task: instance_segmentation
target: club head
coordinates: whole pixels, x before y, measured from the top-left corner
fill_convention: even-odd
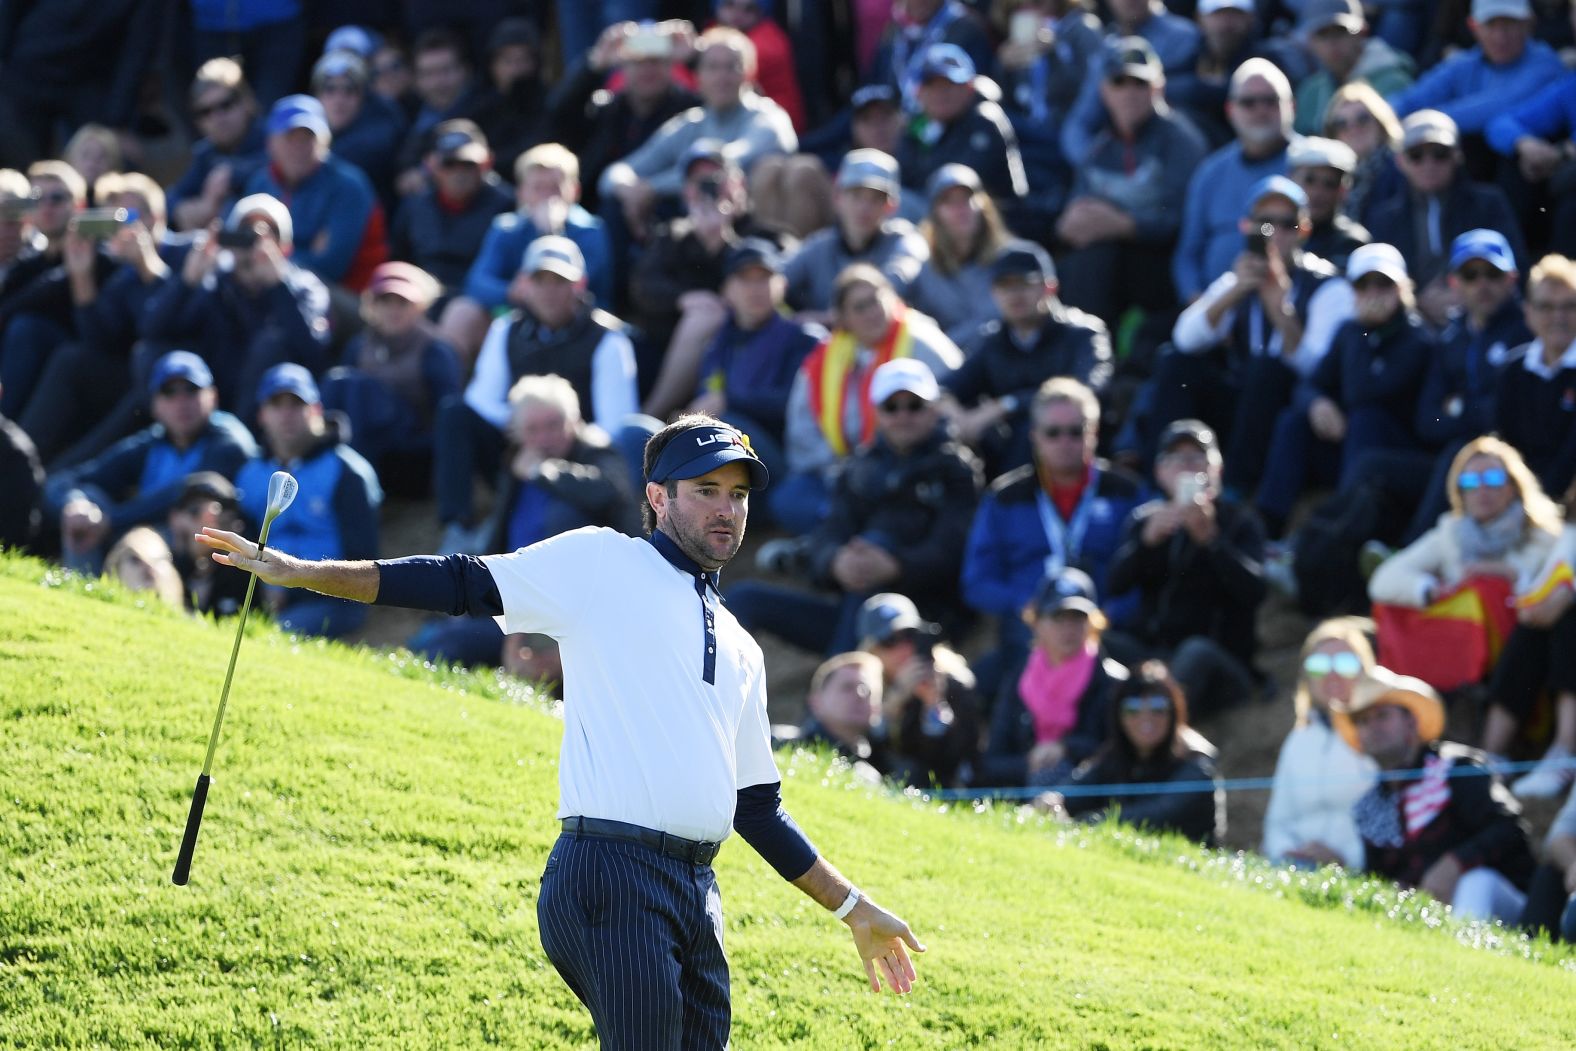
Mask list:
[[[281,470],[274,473],[271,477],[268,490],[266,516],[271,519],[277,516],[289,507],[297,495],[299,488],[297,480],[288,472]]]

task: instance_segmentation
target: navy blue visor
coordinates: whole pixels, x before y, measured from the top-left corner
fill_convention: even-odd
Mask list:
[[[735,429],[725,426],[700,426],[681,432],[668,443],[653,466],[648,481],[662,483],[674,480],[700,477],[730,462],[742,461],[749,471],[751,489],[765,489],[769,480],[768,471],[749,445],[748,437]]]

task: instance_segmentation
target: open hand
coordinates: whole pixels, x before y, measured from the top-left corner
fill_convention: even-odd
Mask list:
[[[924,952],[925,948],[917,939],[904,921],[876,905],[868,898],[862,898],[845,920],[850,928],[872,990],[879,993],[883,983],[895,993],[904,994],[910,992],[917,975],[908,951]]]
[[[233,532],[205,525],[193,538],[209,549],[214,562],[255,574],[262,582],[270,584],[287,584],[292,560],[280,552],[270,549],[260,552],[257,544]]]

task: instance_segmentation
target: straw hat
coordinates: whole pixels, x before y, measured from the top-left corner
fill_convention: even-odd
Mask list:
[[[1383,667],[1376,666],[1355,681],[1348,702],[1331,705],[1331,720],[1334,727],[1354,750],[1361,750],[1356,728],[1349,716],[1380,704],[1391,704],[1403,707],[1412,713],[1417,724],[1420,739],[1426,743],[1437,740],[1443,733],[1446,718],[1443,703],[1434,688],[1417,678],[1399,675]]]

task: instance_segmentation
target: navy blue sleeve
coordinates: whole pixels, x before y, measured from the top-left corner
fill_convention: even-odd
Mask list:
[[[454,615],[498,616],[503,614],[501,598],[494,579],[479,557],[468,555],[414,556],[375,562],[380,571],[379,592],[373,604],[440,612]]]
[[[783,808],[781,803],[780,782],[751,786],[738,790],[734,826],[735,831],[786,880],[791,881],[807,873],[818,857],[817,850]]]

